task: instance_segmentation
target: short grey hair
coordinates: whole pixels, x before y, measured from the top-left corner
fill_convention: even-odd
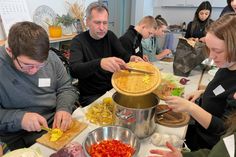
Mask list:
[[[86,10],[86,18],[91,18],[91,13],[93,9],[94,9],[100,12],[106,10],[109,16],[109,12],[107,7],[101,2],[93,2],[90,4],[89,5]]]

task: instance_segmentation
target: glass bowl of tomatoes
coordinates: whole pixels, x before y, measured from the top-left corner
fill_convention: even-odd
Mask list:
[[[83,148],[85,152],[86,156],[97,157],[103,156],[122,157],[133,157],[137,156],[138,153],[140,148],[140,143],[139,139],[130,129],[119,126],[103,126],[105,127],[100,127],[90,132],[87,136],[83,143]]]

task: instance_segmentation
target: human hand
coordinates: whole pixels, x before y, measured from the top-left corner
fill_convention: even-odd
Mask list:
[[[149,59],[147,55],[143,55],[143,59],[145,62],[149,62]]]
[[[187,95],[186,94],[186,99],[192,102],[194,102],[200,97],[203,92],[204,94],[204,90],[197,90],[193,92]]]
[[[58,128],[62,130],[62,131],[66,131],[70,126],[72,121],[72,117],[70,113],[65,111],[57,111],[54,117],[53,128]]]
[[[126,64],[122,59],[115,57],[106,57],[108,58],[104,58],[102,59],[100,64],[101,68],[105,70],[113,73],[114,72],[121,70],[121,69],[120,65],[124,65]]]
[[[30,132],[31,131],[41,131],[41,125],[45,127],[48,127],[46,119],[42,116],[37,113],[27,112],[26,112],[23,117],[21,123],[22,128],[25,130]]]
[[[205,43],[205,37],[203,37],[198,40]]]
[[[195,41],[195,42],[199,41],[199,38],[189,38],[189,40]]]
[[[137,62],[144,61],[141,57],[133,55],[130,57],[130,62]]]
[[[172,53],[170,49],[166,49],[161,52],[161,54],[162,52],[165,56]]]
[[[159,157],[161,155],[163,157],[182,157],[182,155],[180,151],[168,142],[166,142],[166,145],[168,149],[169,147],[170,151],[160,150],[158,149],[154,150],[150,150],[151,155],[152,154],[155,154],[159,156],[147,156],[150,157]]]
[[[187,100],[183,98],[176,96],[167,96],[165,99],[166,104],[168,104],[168,107],[172,109],[172,111],[177,112],[186,112],[190,113],[191,109],[192,106],[195,105],[194,103]]]

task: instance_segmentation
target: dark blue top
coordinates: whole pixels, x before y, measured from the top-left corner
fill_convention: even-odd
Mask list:
[[[194,29],[194,30],[192,33],[191,30],[193,26],[193,21],[192,21],[188,24],[185,36],[185,38],[192,38],[190,37],[195,38],[201,38],[205,36],[206,34],[205,29],[209,24],[213,22],[211,19],[209,22],[205,21],[201,22],[203,21],[198,21],[199,25],[199,27]]]
[[[142,40],[142,35],[134,29],[135,27],[131,25],[130,25],[128,29],[125,34],[120,37],[119,39],[122,44],[123,47],[127,50],[129,54],[135,55],[140,57],[143,58],[143,50],[141,42]]]
[[[231,6],[228,6],[224,7],[224,8],[221,13],[220,16],[220,17],[225,14],[227,13],[234,12],[234,11]]]

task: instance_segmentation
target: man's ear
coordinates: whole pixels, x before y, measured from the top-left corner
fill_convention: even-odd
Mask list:
[[[13,56],[11,48],[7,47],[6,46],[7,53],[12,59]]]
[[[89,20],[91,19],[87,18],[86,19],[86,27],[90,28],[88,27],[90,27],[89,24]]]

